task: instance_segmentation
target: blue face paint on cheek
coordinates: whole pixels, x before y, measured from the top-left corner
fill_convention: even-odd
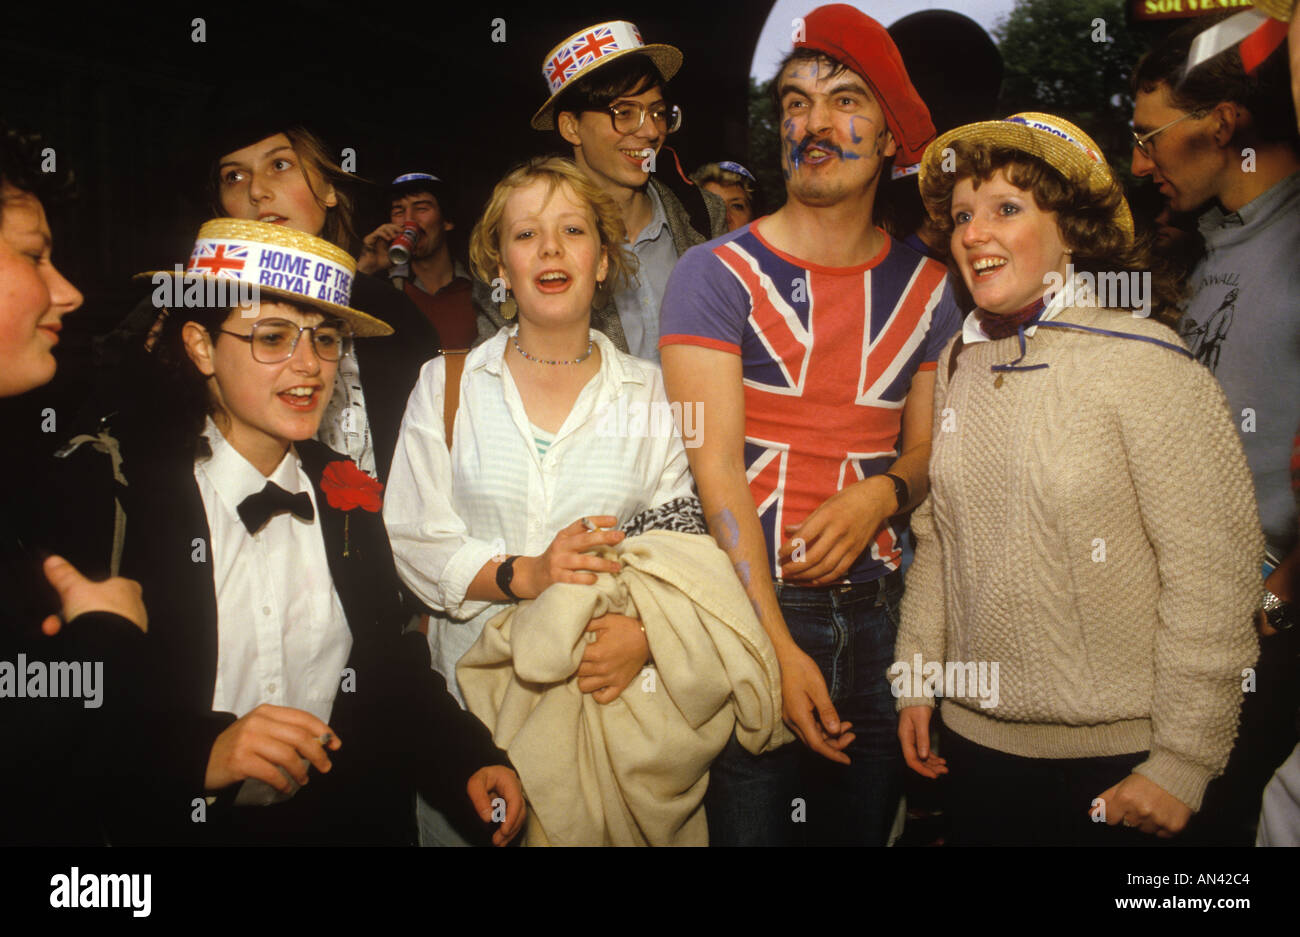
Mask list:
[[[789,179],[793,170],[801,163],[801,148],[794,135],[794,122],[792,118],[787,118],[782,124],[784,141],[787,145],[783,149],[782,159],[783,163],[783,174],[785,179]]]
[[[856,133],[855,124],[856,120],[865,118],[857,116],[850,117],[850,132],[851,142],[856,144],[862,142],[863,138]]]

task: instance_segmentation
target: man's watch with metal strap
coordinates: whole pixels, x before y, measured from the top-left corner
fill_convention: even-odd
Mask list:
[[[1279,631],[1290,629],[1295,623],[1293,603],[1285,601],[1267,589],[1265,589],[1262,609],[1270,626]]]

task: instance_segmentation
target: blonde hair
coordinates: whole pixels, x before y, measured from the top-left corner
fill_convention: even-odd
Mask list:
[[[597,295],[601,300],[624,284],[634,282],[638,261],[625,247],[626,229],[617,205],[588,178],[571,159],[553,156],[533,158],[513,169],[497,183],[470,237],[469,253],[472,270],[481,281],[492,283],[502,265],[501,244],[501,228],[506,202],[513,192],[540,179],[548,181],[548,199],[561,184],[567,185],[581,202],[589,206],[595,218],[601,246],[605,250],[609,265],[607,277],[597,289]]]

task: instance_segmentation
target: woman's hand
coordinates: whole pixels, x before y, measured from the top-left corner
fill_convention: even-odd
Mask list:
[[[1170,838],[1184,829],[1193,812],[1188,806],[1143,775],[1131,774],[1122,781],[1099,795],[1107,824],[1113,826],[1119,823],[1162,838]],[[1096,809],[1090,806],[1090,812]]]
[[[933,710],[930,706],[918,705],[903,708],[899,714],[898,734],[906,764],[917,773],[928,778],[934,779],[948,772],[946,761],[931,750],[930,739],[930,724]]]
[[[302,786],[308,783],[308,771],[303,759],[323,773],[328,772],[332,766],[325,749],[337,751],[342,745],[328,725],[305,711],[284,707],[262,704],[230,726],[218,736],[212,748],[205,776],[205,790],[214,791],[249,778],[257,778],[285,794],[294,791],[289,776]]]
[[[511,590],[522,599],[535,598],[553,583],[562,582],[590,585],[596,582],[595,572],[618,573],[622,567],[617,562],[590,555],[586,552],[599,546],[618,544],[626,534],[617,530],[588,530],[580,518],[559,532],[545,552],[537,557],[522,557],[515,561],[515,580]],[[599,528],[612,527],[618,523],[615,516],[591,516],[584,519]]]
[[[596,640],[588,645],[579,666],[577,688],[584,693],[591,693],[594,700],[601,704],[610,703],[620,695],[640,672],[649,659],[650,653],[644,630],[638,620],[622,615],[612,613],[592,620],[585,631],[596,634]]]
[[[493,845],[506,846],[520,831],[527,813],[520,780],[511,768],[499,765],[492,765],[480,769],[471,776],[467,784],[467,792],[476,811],[485,823],[498,822],[499,826],[493,834]]]
[[[81,574],[71,563],[59,556],[50,556],[44,561],[43,569],[47,579],[58,594],[62,607],[60,616],[49,616],[42,624],[42,632],[49,636],[57,634],[63,621],[71,621],[80,615],[95,612],[106,612],[116,614],[131,621],[142,631],[147,632],[147,614],[142,598],[142,587],[133,580],[117,577],[100,582],[91,581]]]

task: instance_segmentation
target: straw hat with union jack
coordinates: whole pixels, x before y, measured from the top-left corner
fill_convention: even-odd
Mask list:
[[[627,54],[643,54],[652,60],[666,83],[681,67],[683,56],[678,48],[664,44],[645,44],[637,27],[629,21],[610,21],[587,28],[572,35],[552,49],[544,60],[542,72],[550,91],[550,99],[532,116],[531,125],[536,130],[554,129],[554,107],[557,97],[575,81],[589,74],[596,69]]]
[[[333,243],[296,230],[277,225],[230,218],[220,218],[206,222],[200,229],[186,268],[177,267],[172,271],[149,271],[135,275],[133,279],[159,282],[159,278],[174,277],[178,283],[174,296],[185,296],[187,291],[181,284],[206,283],[255,288],[257,294],[306,306],[328,316],[336,317],[348,323],[357,337],[390,336],[394,331],[387,323],[350,307],[352,286],[356,273],[354,258]],[[219,290],[225,306],[236,290]]]

